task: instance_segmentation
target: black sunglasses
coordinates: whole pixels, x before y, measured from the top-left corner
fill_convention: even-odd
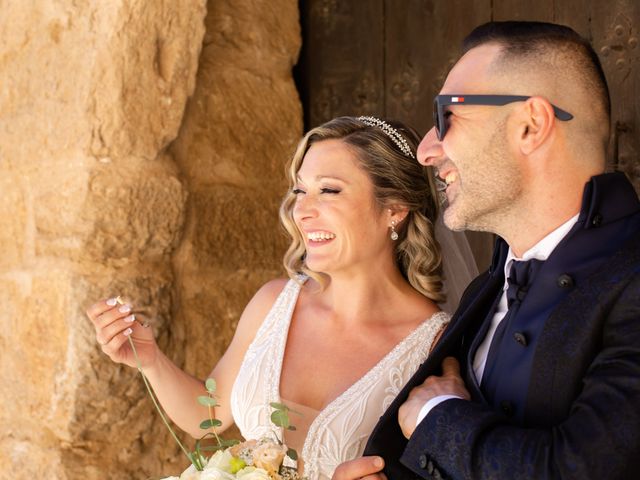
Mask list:
[[[507,95],[470,95],[459,94],[455,95],[437,95],[434,99],[434,105],[433,116],[438,140],[442,141],[447,131],[448,127],[447,117],[445,115],[445,107],[449,105],[473,105],[502,106],[512,102],[526,101],[531,96]],[[562,121],[567,121],[572,119],[573,115],[553,105],[552,105],[556,117]]]

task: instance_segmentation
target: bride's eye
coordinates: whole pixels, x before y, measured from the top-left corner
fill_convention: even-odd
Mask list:
[[[294,188],[292,191],[292,194],[296,195],[305,193],[302,189],[298,188]]]
[[[333,194],[337,194],[340,193],[340,190],[328,187],[326,187],[321,189],[321,193]]]

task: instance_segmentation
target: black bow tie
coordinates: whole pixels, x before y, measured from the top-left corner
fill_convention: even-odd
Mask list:
[[[531,281],[544,262],[542,260],[533,259],[526,261],[513,261],[511,265],[510,272],[507,279],[508,287],[506,294],[508,308],[511,308],[514,302],[519,303],[523,301],[528,291]]]

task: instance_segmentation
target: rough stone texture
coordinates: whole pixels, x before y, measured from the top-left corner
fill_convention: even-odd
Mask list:
[[[125,294],[150,319],[161,346],[179,364],[195,375],[206,376],[228,344],[245,303],[263,282],[282,273],[280,265],[286,242],[278,227],[277,208],[285,188],[284,166],[302,132],[302,113],[291,73],[300,45],[297,1],[211,0],[110,1],[62,0],[35,2],[0,0],[0,211],[0,372],[0,479],[146,479],[181,471],[187,464],[156,415],[135,370],[110,363],[96,345],[93,328],[83,312],[91,303],[108,295]]]
[[[286,188],[284,167],[302,133],[302,111],[291,74],[300,46],[298,3],[292,0],[274,2],[217,0],[209,2],[203,51],[201,55],[195,92],[188,104],[180,134],[169,150],[183,173],[189,193],[189,205],[184,237],[174,260],[179,267],[179,306],[176,321],[183,330],[188,346],[185,350],[185,368],[200,377],[208,374],[230,340],[239,317],[245,305],[262,283],[276,276],[282,276],[281,259],[287,244],[278,224],[277,208]]]
[[[0,226],[0,479],[43,478],[68,479],[147,478],[166,467],[162,462],[175,462],[176,449],[158,423],[135,370],[112,365],[96,346],[93,330],[83,312],[90,303],[114,292],[124,292],[146,308],[162,344],[172,351],[171,314],[177,292],[172,258],[184,232],[188,191],[176,164],[166,149],[181,127],[187,98],[193,93],[204,31],[205,0],[157,1],[121,0],[106,2],[63,0],[44,2],[0,1],[0,207],[4,213]]]

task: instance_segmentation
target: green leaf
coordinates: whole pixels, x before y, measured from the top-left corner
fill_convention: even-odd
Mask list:
[[[220,439],[220,445],[223,447],[228,447],[233,446],[240,443],[240,441],[236,439]]]
[[[270,419],[273,424],[286,429],[290,426],[289,418],[286,410],[275,410],[271,415]]]
[[[222,448],[224,448],[217,445],[209,445],[207,446],[199,446],[199,450],[202,452],[209,452],[216,451]]]
[[[271,402],[270,405],[273,408],[277,410],[280,410],[285,411],[289,410],[289,407],[281,403],[275,402]]]
[[[198,450],[196,445],[196,452],[193,452],[189,454],[189,458],[192,464],[193,464],[197,471],[202,471],[204,470],[203,461],[204,459]]]
[[[237,444],[241,442],[238,440],[227,440],[221,439],[219,444],[215,445],[199,446],[200,451],[207,452],[214,452],[219,450],[224,449]]]
[[[205,386],[207,391],[212,394],[215,393],[217,386],[216,381],[212,378],[208,378],[205,383]]]
[[[214,407],[217,406],[217,401],[216,399],[209,396],[202,395],[197,397],[198,403],[199,403],[204,406],[210,407]]]
[[[293,460],[296,461],[298,460],[298,456],[296,450],[292,448],[289,448],[287,451],[286,455]]]
[[[214,427],[218,427],[222,425],[222,423],[220,420],[213,418],[215,419],[209,419],[205,420],[200,424],[200,428],[206,430]]]

